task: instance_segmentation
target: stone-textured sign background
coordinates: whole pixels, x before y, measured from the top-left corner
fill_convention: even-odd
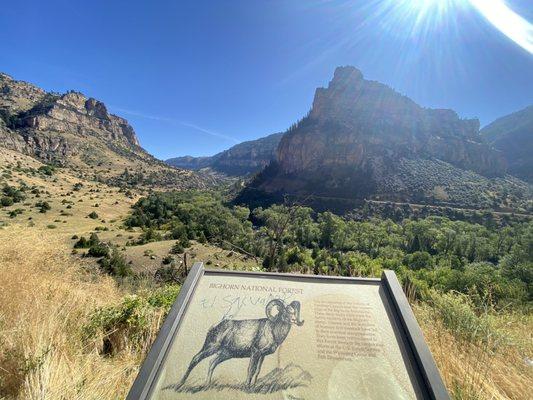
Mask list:
[[[182,323],[163,366],[152,397],[159,400],[194,398],[199,399],[229,398],[239,399],[417,399],[419,391],[398,330],[389,317],[386,296],[379,282],[311,282],[292,279],[214,275],[203,275],[191,299]],[[287,336],[272,354],[265,356],[255,384],[246,386],[250,358],[230,358],[220,363],[214,370],[211,383],[206,383],[210,362],[217,354],[205,358],[196,365],[184,383],[180,383],[193,357],[203,348],[208,331],[224,320],[228,321],[266,318],[265,307],[274,298],[282,299],[287,306],[294,301],[300,302],[300,319],[306,321],[300,326],[292,322]],[[233,340],[249,340],[241,336]]]

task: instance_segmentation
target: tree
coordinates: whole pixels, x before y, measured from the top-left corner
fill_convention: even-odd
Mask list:
[[[277,265],[283,254],[284,250],[283,241],[288,238],[289,230],[289,225],[293,218],[295,210],[283,205],[274,205],[269,208],[264,210],[261,208],[254,210],[254,216],[264,224],[260,229],[260,234],[266,237],[268,248],[265,255],[266,267],[271,270]]]
[[[433,260],[431,256],[428,252],[422,251],[417,251],[411,254],[407,254],[404,259],[405,264],[411,269],[417,270],[422,269],[431,269],[433,266]]]
[[[130,266],[127,262],[123,254],[115,247],[113,247],[110,253],[102,258],[99,262],[100,267],[104,272],[109,274],[113,276],[121,277],[125,277],[133,275],[133,272]]]
[[[50,204],[46,201],[40,201],[36,203],[35,206],[39,208],[40,213],[45,213],[51,209],[51,208]]]

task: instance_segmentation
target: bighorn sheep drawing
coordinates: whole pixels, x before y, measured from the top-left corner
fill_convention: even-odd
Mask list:
[[[183,385],[191,372],[199,362],[210,356],[215,355],[210,364],[205,384],[210,384],[214,370],[220,363],[233,358],[250,358],[247,375],[246,386],[250,387],[255,384],[265,356],[274,353],[287,337],[292,325],[302,326],[304,321],[300,319],[300,302],[294,301],[287,305],[281,299],[273,299],[267,304],[265,309],[267,318],[239,320],[225,319],[209,329],[203,347],[192,359],[178,387]]]

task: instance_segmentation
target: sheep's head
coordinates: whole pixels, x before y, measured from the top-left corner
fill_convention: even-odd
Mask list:
[[[266,314],[268,318],[272,321],[282,321],[286,323],[296,324],[298,326],[302,326],[304,322],[303,320],[300,320],[300,302],[296,301],[291,302],[289,305],[286,305],[284,301],[279,299],[273,299],[267,304],[266,309]],[[277,313],[273,314],[275,309],[277,309]]]

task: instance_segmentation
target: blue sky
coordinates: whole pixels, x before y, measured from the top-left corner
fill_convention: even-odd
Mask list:
[[[284,130],[309,110],[316,87],[327,85],[337,65],[353,65],[361,69],[366,77],[386,83],[425,107],[452,108],[463,117],[477,117],[485,124],[500,116],[533,104],[533,55],[497,30],[465,0],[387,0],[317,1],[309,0],[231,1],[129,1],[20,0],[4,3],[0,15],[0,71],[54,91],[77,90],[103,101],[113,113],[127,118],[136,130],[143,147],[160,158],[183,155],[210,155],[243,141]],[[513,0],[506,3],[529,21],[533,21],[533,9],[529,0]],[[426,13],[406,4],[427,4]]]

